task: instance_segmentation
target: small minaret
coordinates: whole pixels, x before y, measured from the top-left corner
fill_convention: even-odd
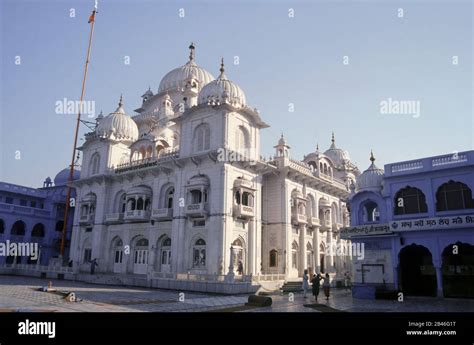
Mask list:
[[[185,86],[183,92],[183,101],[185,109],[188,109],[198,104],[197,100],[199,89],[199,84],[198,80],[193,77],[191,77],[185,81]],[[190,51],[188,64],[195,64],[194,60],[195,52],[195,48],[194,43],[191,43],[189,47]]]
[[[287,143],[286,139],[284,137],[282,133],[277,145],[273,147],[276,149],[276,153],[275,157],[289,157],[289,151],[290,147]]]
[[[48,188],[52,186],[52,181],[50,177],[48,177],[44,180],[43,184],[43,188]]]
[[[159,110],[159,118],[162,119],[168,117],[170,117],[174,115],[174,112],[172,106],[172,102],[171,98],[168,93],[166,93],[163,98],[160,109]]]
[[[274,159],[278,162],[278,166],[281,167],[288,166],[290,160],[289,155],[289,151],[290,147],[287,143],[282,133],[280,140],[279,138],[278,144],[273,147],[276,149],[276,153]]]
[[[149,87],[147,91],[141,96],[143,101],[141,102],[143,103],[147,102],[149,100],[153,97],[153,92],[151,91],[151,87]]]

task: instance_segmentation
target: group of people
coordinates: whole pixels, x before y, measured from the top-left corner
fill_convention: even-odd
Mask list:
[[[320,292],[321,281],[323,281],[322,285],[326,300],[329,300],[330,294],[330,277],[327,272],[323,278],[319,272],[318,274],[314,274],[311,280],[312,288],[312,293],[316,301],[318,300],[319,290]],[[304,298],[307,298],[307,292],[309,288],[309,281],[308,270],[304,270],[303,279],[303,284]],[[350,276],[348,272],[344,276],[344,281],[346,289],[350,288]]]
[[[312,293],[317,302],[321,284],[321,280],[323,280],[323,285],[322,283],[324,293],[326,297],[326,300],[329,300],[330,292],[330,277],[327,272],[323,278],[319,272],[318,274],[314,274],[311,280],[312,288]],[[307,298],[307,292],[309,288],[309,281],[308,270],[304,270],[303,279],[303,284],[304,298]]]

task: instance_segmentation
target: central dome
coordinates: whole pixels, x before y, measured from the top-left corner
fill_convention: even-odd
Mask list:
[[[215,79],[214,76],[204,69],[198,66],[194,61],[194,51],[195,47],[192,43],[189,48],[190,52],[189,60],[186,64],[171,71],[166,74],[162,79],[159,86],[158,93],[176,90],[184,88],[186,81],[192,78],[196,79],[199,83],[198,87],[200,91],[204,86],[210,82]]]
[[[336,166],[340,166],[341,165],[346,161],[350,161],[350,159],[349,155],[347,151],[340,148],[337,148],[335,144],[334,134],[333,132],[332,139],[332,143],[329,149],[324,152],[324,154],[330,158]]]
[[[231,104],[238,106],[246,106],[246,99],[245,95],[243,91],[238,85],[231,81],[227,79],[224,73],[224,65],[222,60],[220,71],[221,73],[217,79],[211,82],[204,87],[199,94],[199,104],[205,104],[209,102],[213,102],[222,103],[225,101]]]

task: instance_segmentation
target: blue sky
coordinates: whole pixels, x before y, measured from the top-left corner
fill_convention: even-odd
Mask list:
[[[262,155],[269,156],[282,131],[292,148],[291,155],[297,159],[314,150],[317,142],[324,151],[330,146],[331,131],[335,132],[337,145],[347,150],[362,171],[368,167],[370,148],[374,150],[378,165],[421,157],[473,149],[473,6],[471,1],[249,1],[180,1],[100,0],[85,100],[95,100],[97,113],[102,109],[105,114],[115,110],[120,93],[124,94],[126,111],[130,114],[140,105],[143,92],[150,86],[155,93],[164,74],[187,61],[189,42],[195,42],[197,63],[217,76],[221,55],[226,59],[226,75],[245,90],[248,104],[259,109],[263,118],[271,127],[262,131]],[[79,98],[89,28],[87,20],[95,1],[61,0],[50,1],[2,0],[1,5],[1,55],[0,180],[30,186],[40,186],[45,177],[54,175],[69,164],[76,116],[55,114],[55,102],[64,98],[75,100]],[[420,101],[421,115],[380,114],[380,102],[387,99]],[[398,18],[398,8],[404,8],[404,18]],[[459,65],[452,65],[452,56],[458,56]],[[184,8],[185,18],[179,18],[179,8]],[[21,65],[15,65],[15,56],[21,56]],[[343,56],[349,56],[349,65],[343,65]],[[124,56],[130,56],[130,65],[124,64]],[[239,65],[233,65],[234,56],[239,56]],[[70,8],[75,8],[75,18],[70,17]],[[290,7],[294,9],[294,18],[288,16]],[[294,112],[289,112],[289,103],[294,103]],[[15,159],[16,150],[21,152],[21,159]],[[82,126],[81,135],[88,130]]]

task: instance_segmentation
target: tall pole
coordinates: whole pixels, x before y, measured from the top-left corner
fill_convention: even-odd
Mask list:
[[[71,185],[73,180],[75,157],[76,157],[77,141],[79,129],[81,118],[81,112],[83,104],[85,92],[86,81],[91,50],[93,34],[94,30],[95,19],[95,15],[97,12],[97,1],[96,5],[89,18],[89,22],[91,25],[87,52],[84,71],[80,100],[75,130],[74,140],[69,175],[67,186],[67,191],[65,207],[64,220],[63,224],[61,241],[60,252],[61,257],[65,256],[64,255],[66,235],[68,222],[70,206],[71,191],[72,187]]]

